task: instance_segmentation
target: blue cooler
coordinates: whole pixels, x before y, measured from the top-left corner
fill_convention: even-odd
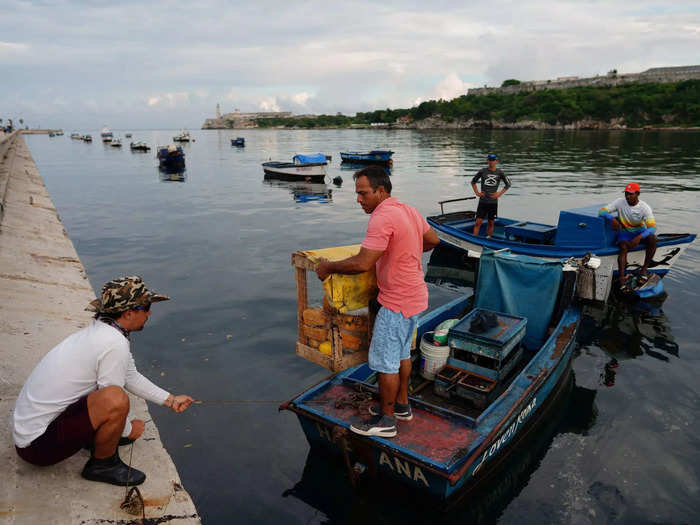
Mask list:
[[[450,349],[449,365],[464,369],[497,381],[507,376],[522,356],[522,349],[520,342],[525,335],[527,320],[526,318],[515,315],[475,308],[449,331],[448,342]],[[497,325],[483,332],[477,333],[470,331],[471,322],[481,311],[496,315]]]

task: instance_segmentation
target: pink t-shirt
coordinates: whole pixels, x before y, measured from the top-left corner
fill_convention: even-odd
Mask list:
[[[381,305],[393,311],[402,313],[406,318],[424,311],[428,304],[428,293],[423,273],[421,258],[423,251],[423,236],[431,227],[415,208],[400,202],[392,196],[380,203],[370,215],[367,231],[362,246],[368,249],[385,251],[376,263],[376,274],[379,291],[378,300]]]

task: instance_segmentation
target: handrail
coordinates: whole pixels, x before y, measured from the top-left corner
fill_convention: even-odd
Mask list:
[[[476,198],[475,196],[470,196],[472,197],[465,197],[461,198],[451,199],[440,201],[438,201],[439,206],[440,204],[441,210],[441,215],[444,214],[443,204],[446,203],[461,201],[466,200],[472,200]]]

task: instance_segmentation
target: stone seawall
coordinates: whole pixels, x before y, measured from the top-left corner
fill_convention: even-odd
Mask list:
[[[32,369],[45,353],[71,333],[87,325],[92,317],[84,308],[95,296],[82,264],[63,226],[20,131],[7,136],[0,135],[0,280],[0,457],[3,472],[0,478],[0,522],[11,524],[75,524],[130,523],[141,516],[132,516],[119,508],[125,494],[124,488],[85,480],[79,475],[90,453],[81,451],[65,461],[51,467],[35,467],[21,460],[16,453],[8,420],[22,386]],[[163,447],[155,423],[148,422],[143,436],[133,444],[133,465],[147,473],[147,481],[139,487],[145,501],[145,515],[155,523],[200,524],[196,509],[183,487],[173,462]],[[131,396],[130,417],[151,420],[145,401]],[[128,463],[129,447],[121,447],[121,456]]]

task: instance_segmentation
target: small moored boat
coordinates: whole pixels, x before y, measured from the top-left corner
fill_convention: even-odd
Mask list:
[[[173,141],[178,142],[190,142],[191,139],[188,131],[182,130],[179,134],[173,137]]]
[[[126,133],[125,136],[125,138],[131,138],[132,136],[132,134],[130,133]]]
[[[75,139],[78,140],[82,138],[80,134],[76,132],[72,132],[70,136],[71,139]]]
[[[92,136],[89,134],[87,134],[82,137],[81,137],[84,142],[92,142]]]
[[[394,151],[386,150],[373,150],[369,152],[340,152],[341,162],[359,164],[379,164],[391,167],[393,163],[392,156]]]
[[[113,138],[113,133],[106,127],[105,126],[101,132],[101,137],[103,142],[108,143],[106,142],[111,142]]]
[[[121,148],[122,146],[121,140],[118,138],[114,138],[111,143],[111,147],[117,148]]]
[[[146,152],[150,150],[150,146],[146,143],[142,141],[137,141],[135,142],[131,142],[130,145],[130,149],[133,151],[141,151]]]
[[[324,182],[326,176],[328,163],[325,154],[320,153],[311,155],[295,155],[292,162],[283,162],[269,161],[262,164],[266,178],[272,178],[280,180],[295,181],[317,182],[320,183]]]
[[[244,147],[245,145],[245,139],[242,137],[238,137],[234,139],[231,139],[231,145],[233,146]]]
[[[173,144],[166,146],[159,146],[157,149],[157,157],[159,160],[160,167],[168,169],[173,168],[181,167],[185,165],[185,155],[181,146]]]

